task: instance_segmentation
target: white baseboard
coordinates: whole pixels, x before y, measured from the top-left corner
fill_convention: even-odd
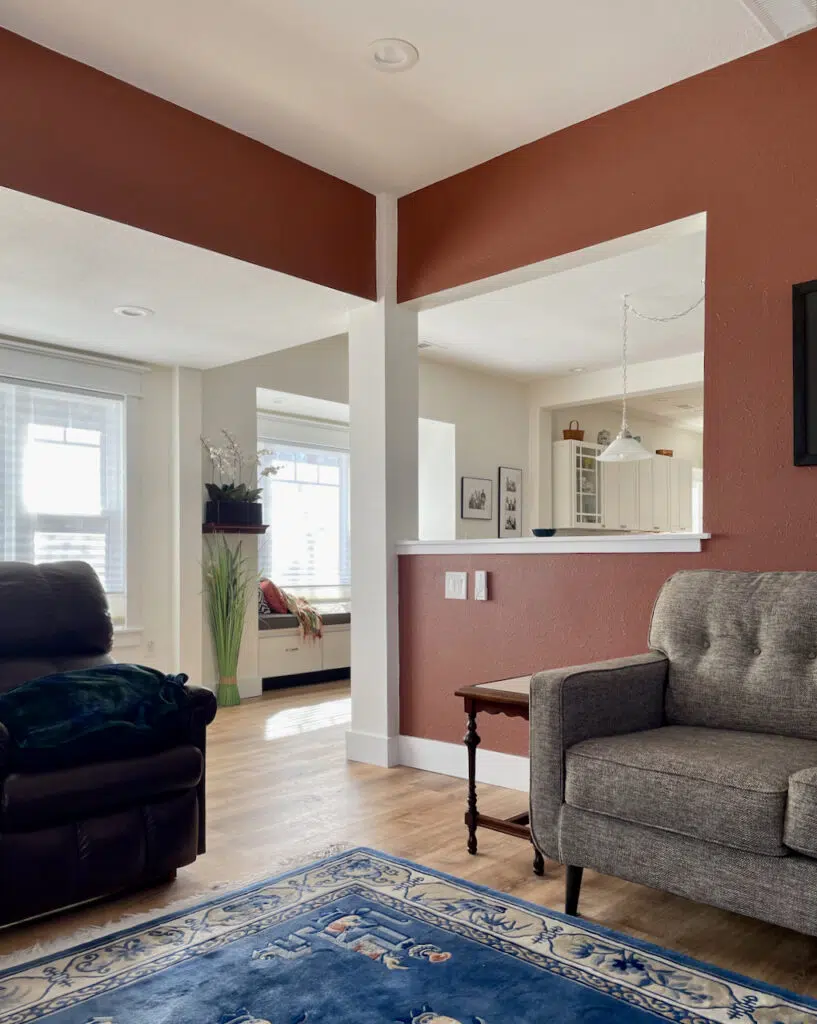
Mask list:
[[[402,735],[399,738],[399,764],[435,773],[467,779],[467,752],[464,745]],[[476,760],[476,774],[478,782],[529,792],[529,758],[478,748]]]
[[[262,679],[259,677],[239,677],[237,681],[240,698],[245,699],[259,696],[263,693]]]
[[[399,738],[395,736],[390,737],[349,730],[346,734],[346,752],[348,760],[367,763],[382,767],[393,767],[399,764]]]

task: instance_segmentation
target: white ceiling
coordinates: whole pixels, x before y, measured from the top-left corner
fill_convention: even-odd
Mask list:
[[[460,0],[195,0],[0,0],[0,25],[197,112],[372,191],[407,192],[635,98],[773,43],[775,36],[738,0]],[[390,75],[376,70],[366,59],[368,43],[384,35],[406,38],[419,47],[420,63],[409,73]],[[813,1],[795,0],[753,0],[768,10],[795,5],[802,13],[795,27],[814,22]]]
[[[632,398],[628,398],[628,407],[631,412],[669,423],[675,426],[702,433],[704,422],[703,416],[704,402],[703,384],[696,387]]]
[[[204,368],[252,357],[347,331],[348,311],[366,305],[366,300],[203,249],[6,189],[0,191],[0,334],[148,361]],[[155,315],[133,320],[112,313],[117,305],[139,305],[155,310]]]
[[[257,388],[257,406],[260,411],[283,415],[348,424],[350,419],[349,404],[308,396],[262,388]]]
[[[633,307],[648,315],[661,317],[681,311],[702,295],[705,272],[705,231],[696,231],[537,279],[420,312],[420,340],[431,345],[424,353],[435,360],[461,362],[521,378],[568,373],[574,369],[589,371],[617,366],[621,362],[622,336],[621,326],[622,294],[630,294]],[[704,305],[682,319],[661,325],[631,317],[628,358],[633,363],[700,352],[704,350]]]

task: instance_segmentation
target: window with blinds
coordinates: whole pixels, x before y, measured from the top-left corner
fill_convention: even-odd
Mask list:
[[[263,574],[284,588],[314,601],[348,599],[350,580],[349,504],[349,451],[261,439],[258,447],[272,449],[273,453],[262,457],[262,466],[274,465],[279,468],[277,474],[263,477],[263,494],[264,522],[270,526],[259,547],[260,567]]]
[[[0,485],[0,555],[2,559],[38,562],[81,560],[91,563],[110,597],[114,619],[125,620],[124,412],[124,399],[0,379]]]

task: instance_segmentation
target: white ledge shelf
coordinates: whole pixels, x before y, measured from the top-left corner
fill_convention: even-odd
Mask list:
[[[445,541],[405,541],[397,543],[396,548],[398,555],[413,555],[552,554],[576,554],[700,552],[704,541],[710,539],[711,534],[677,533],[659,533],[565,536],[497,539],[484,539]]]

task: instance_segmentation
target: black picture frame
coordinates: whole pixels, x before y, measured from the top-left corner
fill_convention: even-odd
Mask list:
[[[817,466],[817,280],[793,285],[792,293],[793,313],[793,387],[794,466]]]
[[[493,519],[493,481],[486,478],[463,476],[461,480],[460,503],[460,519],[470,519],[484,521],[489,521]],[[469,504],[471,495],[476,494],[480,500],[480,505],[476,507]]]
[[[498,518],[498,538],[520,538],[522,534],[522,470],[512,467],[500,466],[498,470],[497,504]],[[509,501],[513,503],[513,508],[506,508]]]

